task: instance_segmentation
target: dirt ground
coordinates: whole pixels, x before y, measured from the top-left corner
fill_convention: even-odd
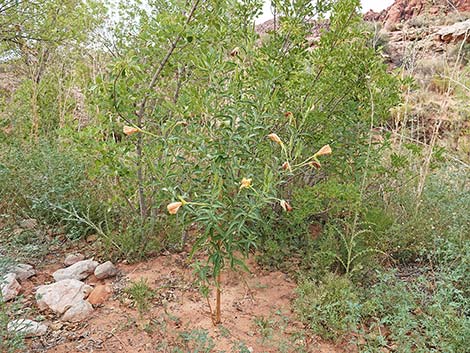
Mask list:
[[[95,306],[95,311],[86,321],[76,324],[62,322],[51,313],[42,313],[51,328],[46,336],[28,340],[29,352],[169,352],[320,352],[324,353],[347,352],[351,350],[323,342],[306,334],[302,324],[295,321],[291,308],[291,302],[294,297],[295,283],[281,272],[266,272],[257,267],[253,261],[249,262],[251,273],[227,272],[223,278],[222,309],[222,324],[214,327],[211,320],[208,303],[198,290],[192,269],[188,266],[186,253],[158,257],[149,261],[131,265],[119,263],[120,275],[110,280],[98,281],[93,275],[86,281],[91,284],[106,284],[114,290],[112,296],[102,304]],[[153,297],[149,302],[148,310],[140,314],[135,307],[135,302],[124,289],[144,279],[153,292]],[[56,263],[38,269],[38,274],[25,291],[25,296],[33,304],[34,287],[52,280],[51,273],[63,265]]]

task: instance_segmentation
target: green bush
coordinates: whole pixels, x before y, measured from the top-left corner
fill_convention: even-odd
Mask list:
[[[315,333],[327,339],[338,339],[347,334],[356,330],[360,321],[361,307],[359,297],[353,284],[345,277],[327,274],[321,282],[307,281],[301,282],[296,290],[297,298],[294,303],[294,308],[297,315],[304,324]]]
[[[397,278],[395,273],[380,275],[378,283],[364,292],[363,316],[374,322],[368,332],[374,331],[374,327],[384,326],[391,332],[385,337],[379,337],[366,332],[367,342],[365,352],[382,345],[384,340],[397,347],[400,352],[462,352],[467,349],[466,345],[470,336],[469,325],[470,321],[464,312],[466,303],[457,303],[453,297],[450,278],[441,278],[434,284],[432,278],[418,277],[408,284],[401,281]]]
[[[470,282],[468,276],[470,269],[470,187],[467,170],[463,167],[445,165],[431,173],[423,193],[420,207],[416,208],[411,186],[396,190],[394,197],[385,204],[376,203],[362,212],[370,227],[366,237],[354,242],[354,248],[367,250],[388,261],[389,267],[379,268],[376,263],[365,261],[355,264],[363,267],[363,276],[339,277],[330,272],[341,269],[333,256],[320,257],[334,251],[344,259],[344,240],[326,229],[317,243],[313,258],[315,266],[310,276],[315,279],[299,283],[298,298],[295,303],[296,313],[315,333],[327,338],[337,338],[346,333],[356,333],[364,338],[353,342],[364,352],[375,352],[385,347],[392,347],[401,352],[456,352],[465,351],[469,335]],[[388,253],[397,260],[390,265],[390,258],[372,250],[376,248]]]
[[[26,145],[3,145],[0,155],[0,195],[2,200],[0,207],[3,211],[17,219],[27,217],[36,218],[39,222],[52,226],[63,226],[68,238],[77,239],[93,231],[90,226],[73,217],[73,213],[85,215],[94,222],[99,223],[103,220],[104,211],[101,197],[105,198],[100,183],[89,179],[87,173],[90,163],[84,156],[78,154],[69,146],[42,142],[36,146]]]

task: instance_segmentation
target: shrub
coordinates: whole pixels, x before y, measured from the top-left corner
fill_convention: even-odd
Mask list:
[[[85,235],[92,231],[91,227],[73,217],[70,217],[70,213],[76,212],[82,215],[86,215],[96,223],[101,222],[104,212],[100,199],[101,186],[87,177],[87,172],[90,162],[66,146],[55,146],[45,141],[35,146],[4,145],[0,157],[0,193],[2,200],[0,208],[14,217],[26,217],[36,218],[39,222],[54,226],[64,226],[67,236],[72,239],[76,239]]]
[[[294,303],[294,309],[299,318],[303,321],[308,328],[325,338],[332,339],[339,339],[344,335],[356,330],[360,319],[361,308],[358,296],[353,285],[347,278],[329,274],[321,282],[305,281],[300,283],[296,291],[297,297]]]
[[[465,303],[456,304],[449,290],[448,278],[443,282],[439,281],[432,286],[432,279],[423,277],[415,278],[408,284],[397,279],[393,273],[379,275],[379,282],[364,292],[363,310],[362,314],[365,319],[370,318],[375,323],[370,327],[379,326],[385,326],[389,332],[386,337],[379,337],[369,334],[367,344],[369,349],[383,345],[381,340],[393,345],[401,352],[454,352],[465,351],[465,343],[470,337],[470,332],[468,328],[469,320],[458,307],[462,308]]]

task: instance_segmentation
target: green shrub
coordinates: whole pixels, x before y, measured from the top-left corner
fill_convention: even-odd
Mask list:
[[[87,217],[97,223],[101,222],[104,212],[100,197],[103,196],[100,184],[87,178],[87,170],[90,163],[85,157],[78,154],[69,146],[56,146],[52,143],[42,142],[36,146],[20,145],[3,145],[0,155],[0,194],[2,201],[0,205],[0,209],[16,218],[32,217],[42,223],[54,226],[63,226],[69,238],[74,239],[80,238],[92,231],[90,226],[71,216],[74,212]]]
[[[380,275],[378,283],[364,291],[363,317],[374,322],[368,332],[373,331],[375,326],[385,326],[389,332],[386,338],[365,333],[368,340],[365,351],[373,351],[372,348],[383,345],[383,340],[387,340],[401,352],[462,352],[466,350],[466,343],[470,337],[469,325],[470,321],[464,312],[464,302],[457,305],[449,289],[449,278],[433,283],[431,278],[417,277],[407,284],[399,280],[394,273]]]
[[[330,274],[325,276],[321,282],[307,281],[301,282],[296,290],[297,298],[294,303],[294,310],[302,322],[316,334],[328,339],[338,339],[347,334],[356,330],[360,320],[361,308],[358,295],[352,283],[347,278]]]

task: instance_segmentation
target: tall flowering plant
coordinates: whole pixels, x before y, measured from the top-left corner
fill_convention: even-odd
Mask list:
[[[279,136],[271,132],[267,137],[273,142],[281,147],[282,156],[285,160],[279,169],[280,178],[272,178],[269,173],[264,173],[263,177],[251,175],[242,176],[238,181],[229,179],[226,175],[236,175],[240,170],[229,161],[223,164],[216,162],[210,167],[215,173],[211,176],[212,186],[207,188],[207,192],[192,199],[190,194],[187,200],[180,196],[178,201],[173,201],[167,205],[168,212],[173,215],[183,213],[199,226],[200,231],[197,235],[193,245],[192,254],[200,253],[205,255],[203,262],[195,261],[195,269],[205,284],[202,287],[210,308],[212,320],[215,325],[221,323],[221,304],[222,284],[221,273],[227,266],[231,268],[240,267],[246,269],[244,260],[249,254],[250,250],[256,247],[257,234],[253,231],[253,223],[262,222],[261,211],[271,204],[277,204],[285,213],[295,210],[288,200],[277,198],[275,186],[279,184],[279,180],[303,168],[321,168],[319,157],[324,156],[333,152],[328,144],[324,146],[309,158],[299,163],[295,163],[290,158],[288,150]],[[216,293],[215,311],[213,311],[209,299],[209,289],[211,285],[215,287]]]

